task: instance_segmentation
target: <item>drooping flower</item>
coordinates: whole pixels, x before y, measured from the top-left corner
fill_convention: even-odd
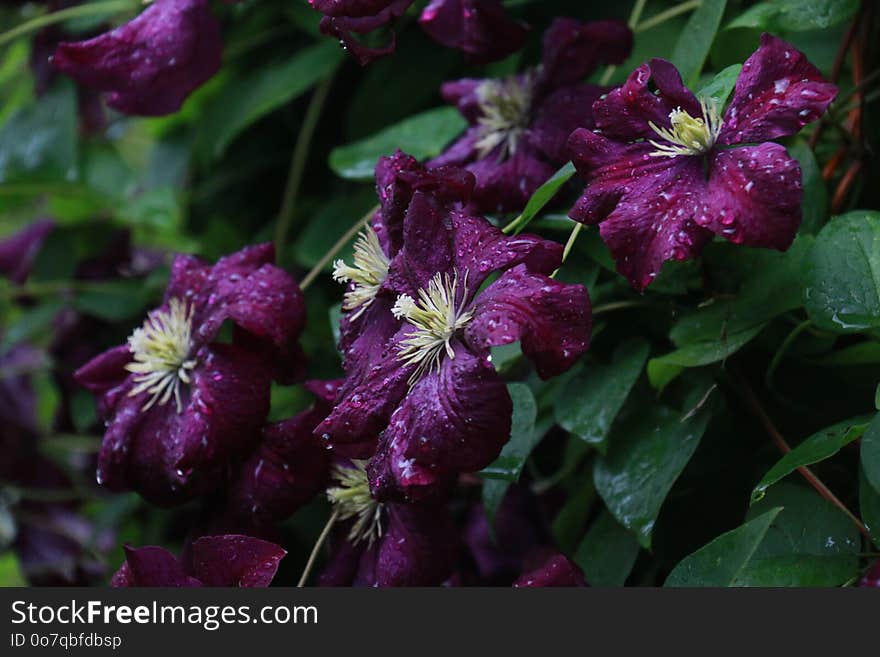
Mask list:
[[[383,324],[383,332],[370,331],[368,345],[358,345],[361,335],[347,341],[346,362],[348,380],[333,411],[316,430],[338,454],[350,458],[373,458],[368,468],[374,492],[392,498],[397,490],[412,498],[431,493],[456,473],[475,471],[489,464],[509,437],[512,403],[505,385],[490,363],[490,347],[520,341],[525,355],[535,363],[540,376],[547,378],[567,370],[587,348],[590,331],[590,306],[584,287],[560,283],[547,276],[561,264],[561,245],[529,235],[508,237],[482,217],[471,216],[440,200],[448,193],[447,187],[415,189],[408,201],[399,249],[390,261],[381,292],[395,299]],[[497,271],[501,275],[483,290],[483,283]]]
[[[504,58],[521,48],[529,29],[526,24],[513,20],[508,14],[500,0],[433,0],[422,12],[419,21],[422,27],[435,41],[447,47],[463,51],[473,63],[486,63]]]
[[[384,47],[371,47],[358,40],[351,33],[366,34],[387,25],[404,14],[414,0],[309,0],[309,4],[324,15],[320,23],[320,30],[324,34],[338,39],[343,47],[354,55],[363,66],[377,58],[390,54],[396,49],[395,33],[391,33],[390,42]]]
[[[163,548],[155,546],[137,548],[125,547],[126,560],[110,581],[112,587],[198,587],[202,586],[221,587],[268,587],[277,572],[278,565],[287,552],[276,544],[243,535],[230,534],[202,537],[193,542],[185,559],[179,559]]]
[[[579,129],[568,140],[571,157],[588,186],[569,216],[585,224],[600,223],[600,233],[614,255],[618,270],[638,290],[642,290],[655,278],[665,260],[695,258],[714,234],[739,244],[785,250],[793,240],[801,219],[801,168],[782,146],[766,140],[791,135],[821,115],[838,91],[799,51],[780,39],[764,33],[760,46],[744,64],[724,118],[709,99],[698,100],[682,83],[679,73],[668,61],[655,59],[635,69],[624,85],[593,104],[597,130]]]
[[[470,208],[477,213],[518,211],[522,209],[535,190],[548,179],[567,161],[566,140],[576,128],[593,128],[592,104],[608,89],[583,82],[601,63],[621,63],[628,55],[632,45],[632,34],[624,23],[617,21],[582,23],[565,17],[555,20],[544,36],[543,60],[540,66],[504,79],[464,79],[444,84],[441,92],[446,101],[455,105],[470,124],[464,135],[428,165],[432,167],[452,165],[466,168],[474,174],[477,182]]]
[[[208,0],[156,0],[149,7],[131,21],[111,31],[85,41],[60,43],[52,60],[54,67],[85,85],[107,92],[107,104],[123,113],[150,116],[167,114],[177,111],[188,96],[216,73],[221,63],[222,45],[220,24],[211,11]]]
[[[98,479],[112,490],[134,489],[156,504],[172,504],[210,490],[222,479],[227,464],[244,456],[254,447],[269,408],[270,382],[280,362],[290,369],[299,350],[295,342],[303,327],[305,310],[301,292],[287,273],[273,265],[274,250],[270,243],[246,248],[211,265],[191,256],[177,255],[162,306],[151,312],[141,328],[135,329],[127,344],[118,346],[96,357],[76,372],[76,379],[99,398],[99,408],[107,427],[99,456]],[[232,342],[218,342],[218,333],[226,320],[233,324]]]
[[[289,419],[266,425],[262,430],[259,444],[221,492],[221,499],[209,502],[218,506],[211,525],[259,536],[275,535],[277,524],[286,519],[327,487],[330,470],[330,453],[314,435],[314,429],[327,415],[336,396],[340,381],[310,381],[303,385],[316,396],[313,406]]]
[[[17,233],[0,240],[0,275],[5,276],[14,283],[19,284],[24,283],[45,240],[54,227],[54,222],[48,219],[41,219],[32,223]]]
[[[364,586],[377,587],[436,586],[446,580],[453,568],[458,542],[448,510],[441,504],[403,504],[377,501],[371,494],[364,461],[339,462],[334,468],[335,485],[328,489],[328,496],[344,524],[334,540],[329,563],[319,577],[319,586]]]
[[[583,587],[587,586],[583,571],[573,562],[563,554],[550,552],[541,560],[512,584],[516,588],[529,587]]]

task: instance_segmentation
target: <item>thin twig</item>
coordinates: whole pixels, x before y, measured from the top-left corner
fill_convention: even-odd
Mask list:
[[[332,528],[338,518],[339,512],[334,510],[320,534],[312,550],[303,572],[297,585],[298,589],[304,587],[307,581],[321,548]]]
[[[307,274],[300,283],[300,288],[304,290],[310,285],[332,259],[361,229],[371,218],[379,208],[378,204],[372,208],[346,231],[311,270]]]

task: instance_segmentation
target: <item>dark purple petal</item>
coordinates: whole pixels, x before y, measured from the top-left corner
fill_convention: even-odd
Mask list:
[[[340,16],[355,17],[362,17],[375,16],[395,4],[395,0],[308,0],[310,5],[316,10],[329,16],[340,17]]]
[[[880,561],[876,561],[873,565],[858,582],[858,587],[876,588],[880,588]]]
[[[474,318],[465,328],[464,337],[470,347],[478,352],[487,351],[489,347],[521,341],[523,353],[535,363],[538,374],[546,379],[568,370],[588,348],[591,328],[590,302],[586,289],[581,285],[560,283],[544,275],[530,273],[523,264],[507,271],[478,296],[474,303]]]
[[[403,15],[414,0],[341,0],[337,2],[330,0],[310,0],[310,5],[325,14],[320,23],[320,29],[323,34],[335,38],[364,65],[379,57],[392,53],[396,47],[395,37],[392,32],[388,45],[377,48],[369,47],[353,37],[351,33],[366,34],[386,25]]]
[[[603,239],[610,248],[619,272],[627,278],[636,290],[643,290],[658,274],[663,262],[669,259],[681,260],[696,256],[711,237],[711,232],[703,227],[710,222],[702,156],[677,156],[673,158],[650,156],[651,146],[646,143],[627,145],[616,143],[588,130],[578,130],[571,137],[569,145],[573,161],[588,184],[583,195],[569,215],[577,221],[587,224],[601,223],[600,230]]]
[[[744,64],[736,85],[732,101],[726,113],[722,130],[718,140],[721,145],[763,141],[796,134],[803,126],[816,120],[821,116],[837,94],[837,87],[823,79],[821,72],[806,59],[805,55],[781,39],[766,33],[761,36],[761,45]]]
[[[22,230],[12,235],[0,240],[0,275],[5,276],[14,283],[19,285],[25,282],[48,234],[53,230],[55,225],[53,221],[46,219],[42,219],[32,223]]]
[[[471,123],[475,123],[482,114],[479,103],[478,88],[487,80],[475,78],[465,78],[444,83],[441,87],[441,95],[446,103],[456,106],[464,117]]]
[[[633,34],[624,21],[614,20],[597,21],[584,23],[570,18],[556,18],[544,35],[543,65],[541,74],[544,90],[549,91],[562,86],[583,82],[589,76],[602,64],[620,64],[629,56],[633,42]]]
[[[486,358],[473,355],[462,344],[454,346],[454,358],[444,357],[438,370],[424,374],[412,388],[392,417],[383,438],[390,447],[389,466],[399,489],[412,498],[424,497],[418,489],[431,486],[447,473],[470,472],[480,470],[495,459],[510,435],[512,404],[505,385]]]
[[[329,560],[318,577],[317,585],[323,587],[347,587],[352,585],[356,578],[361,559],[366,549],[363,544],[355,545],[348,541],[345,533],[341,533],[331,543]],[[367,548],[374,552],[375,547]]]
[[[202,289],[210,273],[211,265],[205,261],[195,256],[187,254],[177,254],[172,262],[169,282],[165,295],[165,300],[176,298],[184,300],[193,300]]]
[[[212,14],[207,0],[156,0],[153,4],[131,21],[107,33],[85,41],[60,43],[53,59],[54,66],[83,84],[109,93],[108,104],[123,113],[145,115],[162,115],[177,111],[189,94],[214,75],[220,66],[222,45],[219,22]]]
[[[583,84],[577,84],[563,87],[551,93],[535,108],[531,124],[524,137],[525,141],[543,154],[547,161],[560,164],[568,161],[567,148],[567,141],[572,132],[579,128],[595,128],[592,110],[593,105],[608,89],[599,86]]]
[[[187,574],[179,560],[172,554],[163,548],[154,545],[135,549],[125,545],[126,561],[114,575],[111,581],[111,586],[116,587],[195,587],[202,586],[200,582]]]
[[[476,213],[501,213],[516,212],[524,208],[532,194],[553,175],[562,163],[549,162],[540,151],[531,145],[532,140],[540,143],[540,135],[529,132],[528,141],[524,140],[512,156],[504,158],[497,151],[489,154],[484,158],[478,159],[475,152],[466,168],[476,177],[477,181],[472,201],[467,209]]]
[[[433,0],[422,12],[419,21],[426,33],[439,43],[447,47],[462,50],[473,63],[485,63],[501,59],[521,48],[528,32],[528,26],[512,19],[508,14],[500,0]]]
[[[192,574],[206,586],[223,587],[239,587],[248,588],[269,586],[276,573],[282,558],[286,555],[286,551],[276,544],[248,536],[231,534],[227,535],[202,537],[193,542],[191,548]]]
[[[344,367],[349,379],[343,387],[349,390],[351,381],[360,381],[367,373],[373,362],[385,347],[386,343],[395,335],[400,328],[401,322],[393,316],[391,311],[396,297],[385,295],[375,299],[365,311],[354,320],[350,319],[350,314],[344,315],[340,322],[340,349],[344,355]]]
[[[558,553],[546,558],[541,564],[522,575],[518,580],[513,583],[513,587],[586,587],[587,583],[582,570],[568,558],[564,555]]]
[[[717,151],[712,157],[710,165],[707,198],[709,223],[703,225],[717,234],[735,243],[756,247],[765,247],[783,250],[788,248],[794,239],[801,220],[801,202],[802,198],[801,171],[797,161],[790,157],[782,146],[774,143],[765,143],[760,145]]]
[[[657,133],[650,127],[649,121],[662,128],[670,128],[669,114],[678,107],[695,117],[702,116],[699,101],[683,84],[679,73],[671,63],[661,59],[654,59],[649,63],[642,64],[630,75],[624,84],[593,105],[593,111],[596,125],[604,135],[613,139],[634,140],[642,138],[657,139]],[[658,92],[654,94],[647,85],[652,80]]]

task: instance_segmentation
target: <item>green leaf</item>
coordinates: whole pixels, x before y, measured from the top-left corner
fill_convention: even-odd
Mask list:
[[[810,255],[805,277],[805,306],[810,317],[817,327],[839,333],[849,333],[880,326],[880,213],[874,211],[858,210],[833,218],[820,232]]]
[[[695,93],[699,98],[713,101],[718,111],[722,110],[730,94],[733,90],[737,79],[742,68],[742,64],[735,64],[727,67],[718,73]]]
[[[332,73],[344,55],[337,43],[327,40],[323,40],[314,45],[299,51],[290,59],[261,67],[246,74],[241,74],[229,81],[219,96],[208,105],[199,130],[210,147],[202,150],[214,158],[220,157],[232,141],[245,129],[264,116],[295,99]]]
[[[609,365],[590,363],[571,379],[555,402],[554,409],[557,423],[566,430],[576,435],[587,443],[593,445],[604,453],[607,445],[607,437],[613,422],[643,369],[650,350],[648,344],[642,341],[630,341],[618,347]]]
[[[144,287],[143,281],[137,280],[119,280],[105,282],[98,287],[87,290],[75,296],[74,306],[80,311],[108,321],[121,321],[141,314],[149,298],[149,290]]]
[[[652,529],[665,498],[695,451],[706,428],[709,417],[707,413],[699,413],[690,419],[682,421],[680,413],[663,406],[655,405],[621,423],[613,433],[608,454],[597,459],[593,473],[596,488],[611,512],[621,524],[637,534],[641,546],[650,548]]]
[[[865,431],[860,446],[860,459],[863,471],[868,481],[875,490],[880,492],[880,413],[873,418]]]
[[[801,0],[775,0],[771,2],[764,2],[753,6],[729,24],[726,29],[741,27],[755,28],[772,31],[791,31],[795,32],[827,29],[852,17],[858,9],[859,0],[812,0],[808,2]]]
[[[773,521],[782,509],[777,507],[731,531],[724,533],[684,559],[673,569],[663,586],[669,587],[726,587],[733,586],[764,538]]]
[[[864,469],[860,469],[859,486],[859,496],[861,517],[867,528],[875,546],[880,550],[880,493],[870,483],[864,473]]]
[[[802,204],[802,218],[800,232],[814,234],[825,224],[828,214],[828,195],[826,185],[813,151],[804,139],[798,139],[788,148],[789,154],[797,160],[801,167],[803,195]]]
[[[534,192],[523,211],[512,224],[515,234],[521,232],[554,197],[562,186],[572,178],[576,171],[573,163],[569,162],[564,165]]]
[[[507,387],[513,403],[513,410],[510,440],[505,444],[498,458],[481,472],[484,477],[502,479],[513,482],[518,480],[526,460],[537,443],[543,435],[535,431],[535,423],[537,416],[537,403],[529,387],[521,383],[511,383]]]
[[[774,520],[764,539],[736,581],[737,586],[836,586],[848,581],[858,573],[858,556],[862,542],[858,530],[842,511],[810,489],[802,485],[781,484],[768,493],[764,500],[752,507],[747,515],[748,520],[772,508],[783,507],[782,511]]]
[[[57,84],[36,103],[21,109],[8,120],[0,130],[0,183],[6,183],[25,178],[28,183],[51,181],[70,181],[76,178],[76,153],[77,117],[75,86],[69,80],[60,80]]]
[[[330,154],[329,165],[340,177],[358,180],[372,180],[376,163],[379,157],[392,154],[398,148],[420,160],[438,155],[448,143],[466,127],[466,121],[455,108],[443,107],[418,114],[386,129],[363,140],[334,149]]]
[[[634,535],[619,524],[607,510],[603,510],[590,528],[574,555],[574,560],[583,570],[589,583],[593,586],[623,586],[638,556],[639,544]]]
[[[490,528],[494,530],[495,518],[499,507],[511,483],[501,479],[485,479],[482,488],[482,501],[484,509]]]
[[[22,587],[27,586],[27,582],[22,572],[17,556],[14,552],[10,551],[0,556],[0,587]]]
[[[309,222],[292,247],[296,262],[304,268],[313,268],[345,232],[376,203],[375,190],[358,190],[350,193],[335,195],[322,204],[310,217]],[[341,249],[335,259],[349,260],[352,253],[352,245],[357,238],[355,235],[346,246]],[[333,262],[327,262],[325,269],[332,270]]]
[[[691,86],[695,83],[701,71],[717,32],[726,6],[726,0],[704,0],[698,8],[693,12],[684,28],[672,54],[671,61],[678,69],[686,85]]]
[[[767,473],[752,491],[751,498],[752,504],[763,498],[768,488],[799,468],[819,462],[832,456],[838,452],[844,447],[861,437],[867,426],[867,421],[863,416],[841,422],[827,428],[809,437],[781,458]]]

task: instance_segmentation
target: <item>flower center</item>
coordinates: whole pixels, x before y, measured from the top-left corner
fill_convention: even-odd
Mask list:
[[[169,302],[167,310],[156,310],[149,314],[142,327],[136,329],[127,340],[134,359],[125,369],[134,374],[133,380],[138,384],[129,392],[129,396],[134,396],[146,391],[151,396],[141,411],[146,411],[155,404],[165,405],[174,395],[178,413],[182,412],[180,383],[190,384],[190,373],[196,365],[196,359],[187,359],[191,348],[191,336],[194,307],[173,297]]]
[[[721,128],[721,122],[715,103],[708,104],[704,98],[700,101],[702,116],[698,119],[678,107],[669,114],[671,129],[657,127],[653,122],[649,122],[650,127],[667,143],[649,140],[658,150],[651,152],[650,156],[659,156],[674,157],[678,155],[696,155],[705,153],[711,149],[717,138]]]
[[[352,319],[357,319],[373,301],[388,272],[389,260],[382,249],[375,231],[368,224],[359,235],[354,246],[354,266],[349,266],[341,259],[334,261],[333,277],[337,282],[354,283],[353,288],[344,294],[342,309],[349,311],[357,311],[352,315]]]
[[[410,378],[410,384],[414,384],[423,373],[439,368],[441,358],[444,351],[451,358],[456,357],[450,343],[454,334],[468,323],[473,317],[473,310],[465,311],[466,300],[463,293],[461,300],[457,300],[458,282],[458,272],[453,275],[437,273],[430,281],[427,288],[419,290],[417,301],[405,294],[400,296],[391,311],[399,319],[405,319],[417,329],[403,340],[400,346],[399,358],[407,364],[414,364],[418,367]],[[465,275],[462,287],[465,291],[467,287],[467,276]]]
[[[330,475],[340,485],[327,489],[327,497],[336,509],[341,520],[357,518],[348,535],[348,540],[355,545],[364,539],[370,544],[382,535],[381,514],[383,505],[371,496],[366,469],[367,460],[351,460],[351,467],[344,465],[334,465]]]
[[[501,147],[500,155],[502,160],[515,154],[520,138],[528,126],[536,76],[533,72],[529,72],[520,77],[512,76],[502,80],[487,80],[477,88],[478,102],[482,115],[478,120],[478,139],[476,147],[479,158],[484,158],[497,148]]]

